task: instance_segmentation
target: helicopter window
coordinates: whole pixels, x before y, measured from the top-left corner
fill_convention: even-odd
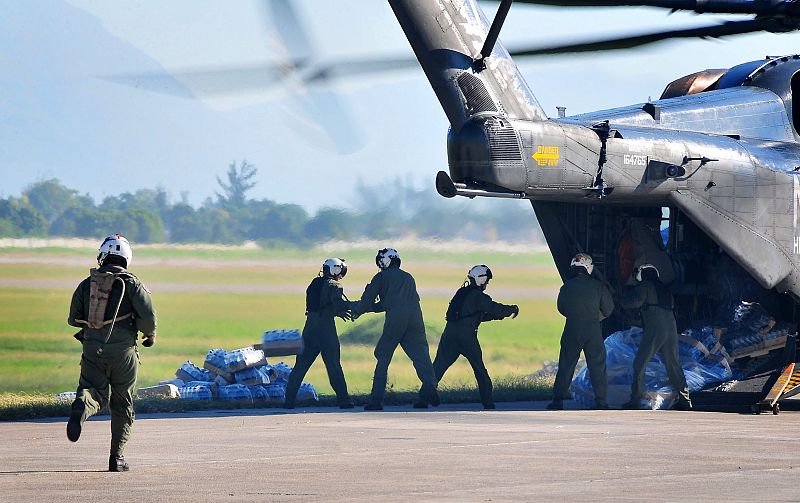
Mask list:
[[[795,131],[800,132],[800,100],[799,98],[797,106],[795,106],[792,99],[792,119]],[[791,83],[791,92],[792,96],[797,94],[800,99],[800,73],[799,71],[792,76]]]
[[[669,241],[670,221],[670,207],[661,207],[661,214],[660,233],[662,241],[665,247],[667,247]]]

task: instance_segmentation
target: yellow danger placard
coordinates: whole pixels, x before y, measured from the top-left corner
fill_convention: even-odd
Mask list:
[[[559,147],[557,146],[538,146],[537,151],[532,156],[533,159],[537,161],[538,166],[557,166],[560,158]]]

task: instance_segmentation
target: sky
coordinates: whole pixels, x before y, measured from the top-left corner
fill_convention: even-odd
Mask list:
[[[223,95],[202,93],[202,83],[181,77],[188,69],[227,68],[235,84],[235,68],[276,63],[286,56],[263,4],[256,0],[228,2],[206,0],[136,1],[80,0],[0,0],[4,12],[0,25],[0,197],[17,195],[34,181],[56,177],[66,185],[98,198],[143,188],[163,187],[177,200],[199,204],[217,190],[217,179],[232,161],[246,160],[258,169],[257,184],[250,196],[303,205],[311,211],[327,206],[352,206],[357,183],[388,184],[399,178],[434,192],[434,174],[447,167],[445,144],[448,124],[419,66],[374,76],[343,79],[308,93],[298,93],[297,82]],[[557,106],[566,106],[568,115],[657,99],[667,82],[705,68],[724,68],[769,55],[794,53],[800,41],[799,34],[758,34],[713,41],[677,41],[625,52],[539,58],[517,62],[545,111],[555,117]],[[387,2],[372,0],[292,0],[309,36],[316,62],[366,57],[413,56]],[[664,13],[654,9],[559,9],[514,5],[500,36],[506,46],[542,45],[594,36],[689,26],[724,18]],[[132,75],[158,75],[163,93],[119,83]],[[336,144],[319,129],[319,123],[334,125]],[[305,111],[309,101],[323,111],[310,118]],[[483,3],[485,11],[492,13],[495,5]],[[519,201],[501,201],[493,204],[526,204]]]

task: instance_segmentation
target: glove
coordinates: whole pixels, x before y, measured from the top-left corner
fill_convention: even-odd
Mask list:
[[[145,347],[152,347],[155,343],[156,336],[157,335],[154,334],[150,335],[145,335],[143,338],[142,345]]]
[[[519,313],[519,306],[517,305],[512,305],[512,313],[511,315],[512,319],[517,317],[517,316]]]
[[[83,330],[81,330],[72,335],[76,340],[82,343],[84,342],[84,335]]]
[[[347,310],[340,314],[336,315],[341,318],[345,321],[354,321],[354,316],[352,312],[353,311]]]

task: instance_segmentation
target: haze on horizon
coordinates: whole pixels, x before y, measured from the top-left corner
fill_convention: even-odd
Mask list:
[[[352,140],[363,148],[347,154],[338,153],[300,110],[292,88],[276,88],[220,98],[190,99],[128,87],[100,78],[115,75],[175,72],[195,68],[231,67],[276,61],[276,44],[257,0],[228,4],[210,0],[144,1],[133,5],[95,0],[34,0],[23,2],[6,1],[0,25],[1,74],[0,121],[0,197],[15,196],[34,181],[56,177],[65,185],[98,198],[143,188],[163,187],[177,201],[184,192],[195,206],[217,190],[216,178],[235,160],[247,160],[260,171],[252,197],[300,204],[312,211],[325,206],[350,207],[358,182],[377,186],[399,178],[434,191],[433,179],[437,170],[446,169],[445,141],[448,124],[420,68],[334,82],[331,88],[310,93],[334,92],[345,106],[359,134]],[[714,41],[681,41],[628,52],[544,58],[518,62],[543,107],[554,116],[556,105],[566,105],[568,115],[656,99],[669,81],[700,69],[728,67],[771,54],[793,53],[799,34],[759,34]],[[387,2],[347,0],[334,3],[294,0],[321,61],[370,56],[413,56]],[[553,9],[515,5],[500,37],[508,46],[587,38],[596,33],[631,33],[651,29],[711,22],[712,18],[673,14],[651,9]],[[527,204],[519,201],[491,201],[490,205]],[[334,110],[324,120],[336,123]],[[590,31],[576,28],[590,25],[599,27]],[[481,4],[491,15],[494,5]]]

